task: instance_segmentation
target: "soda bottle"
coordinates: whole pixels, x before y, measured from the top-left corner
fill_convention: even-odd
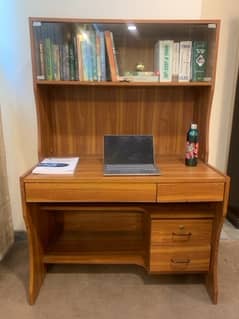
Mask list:
[[[198,143],[199,136],[199,132],[197,128],[197,124],[195,124],[193,123],[187,133],[186,152],[185,161],[185,165],[190,166],[196,166],[197,164],[198,157],[199,141]]]

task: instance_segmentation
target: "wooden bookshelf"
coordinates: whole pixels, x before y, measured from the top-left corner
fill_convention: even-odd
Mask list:
[[[215,82],[220,20],[92,20],[45,18],[30,18],[33,79],[38,125],[38,146],[39,160],[45,157],[80,156],[80,161],[74,175],[37,175],[27,172],[21,179],[23,213],[29,237],[29,303],[34,304],[50,263],[135,264],[142,266],[150,273],[203,273],[206,286],[213,302],[217,303],[218,292],[217,279],[217,260],[220,232],[226,212],[229,182],[227,177],[207,164],[209,151],[208,141],[210,116]],[[97,80],[81,78],[74,69],[68,70],[70,61],[86,62],[78,57],[81,53],[70,55],[65,63],[57,51],[72,50],[76,30],[86,30],[91,40],[98,32],[111,31],[113,36],[120,77],[128,72],[135,74],[137,62],[143,63],[145,71],[152,76],[153,81],[130,82],[126,81],[112,81],[108,72],[107,78],[103,79],[103,64],[98,69]],[[154,136],[156,160],[162,172],[161,176],[107,177],[103,175],[103,137],[107,134],[148,134]],[[204,82],[180,81],[161,82],[154,70],[155,43],[159,40],[188,41],[206,41],[208,50]],[[191,122],[197,122],[200,133],[200,160],[197,167],[185,167],[184,160],[186,133]],[[129,33],[128,24],[135,24],[137,33]],[[46,71],[39,62],[50,63]],[[68,79],[68,72],[76,75],[73,80]],[[48,56],[39,57],[44,50],[48,51]],[[107,62],[107,51],[105,57],[99,56]],[[95,70],[88,70],[91,77]]]

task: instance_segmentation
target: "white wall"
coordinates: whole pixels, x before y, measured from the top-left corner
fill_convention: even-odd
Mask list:
[[[0,0],[0,100],[2,107],[2,111],[4,134],[6,149],[9,188],[13,215],[14,229],[19,230],[24,229],[24,225],[22,217],[19,186],[19,176],[37,162],[37,127],[33,93],[32,84],[28,22],[28,16],[94,18],[150,18],[195,19],[200,18],[201,12],[201,0],[182,0],[178,1],[172,0],[150,0],[144,1],[130,0],[111,1],[113,0],[66,0],[68,1],[46,0],[37,1],[29,0]]]
[[[239,4],[238,0],[209,0],[211,1],[203,0],[202,3],[202,18],[217,18],[221,19],[221,29],[219,43],[219,51],[217,69],[216,83],[212,109],[212,113],[210,126],[209,147],[210,151],[209,158],[209,162],[221,170],[226,172],[230,140],[235,91],[237,77],[239,62]]]

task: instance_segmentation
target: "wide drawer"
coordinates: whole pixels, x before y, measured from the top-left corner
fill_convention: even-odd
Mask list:
[[[29,202],[156,202],[156,185],[152,184],[148,184],[104,183],[55,183],[46,182],[38,183],[25,183],[25,187],[26,201]]]
[[[157,184],[157,202],[187,202],[218,201],[223,201],[224,193],[224,183],[201,183],[195,182],[197,183],[173,183]]]
[[[210,246],[208,245],[198,247],[163,247],[151,247],[150,256],[150,272],[168,272],[172,273],[183,272],[201,272],[208,271],[209,267],[210,255]]]
[[[190,219],[188,220],[184,219],[162,220],[151,220],[151,245],[176,245],[180,244],[184,245],[197,245],[210,244],[212,227],[212,219]]]

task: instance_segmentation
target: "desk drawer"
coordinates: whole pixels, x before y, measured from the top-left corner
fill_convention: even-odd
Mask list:
[[[157,202],[191,202],[214,201],[223,201],[224,191],[224,183],[195,183],[179,183],[157,184]]]
[[[172,273],[183,272],[201,272],[208,271],[209,267],[210,255],[210,246],[208,245],[198,247],[180,247],[182,246],[174,247],[152,247],[150,253],[150,272],[168,272]]]
[[[31,202],[156,202],[156,185],[152,184],[143,184],[109,183],[105,184],[95,183],[46,183],[25,183],[26,202]]]
[[[210,244],[211,239],[212,223],[212,219],[194,219],[196,220],[190,219],[187,220],[183,219],[176,219],[172,220],[152,220],[151,225],[151,246],[164,245],[177,245],[182,244],[183,246],[198,245]]]

